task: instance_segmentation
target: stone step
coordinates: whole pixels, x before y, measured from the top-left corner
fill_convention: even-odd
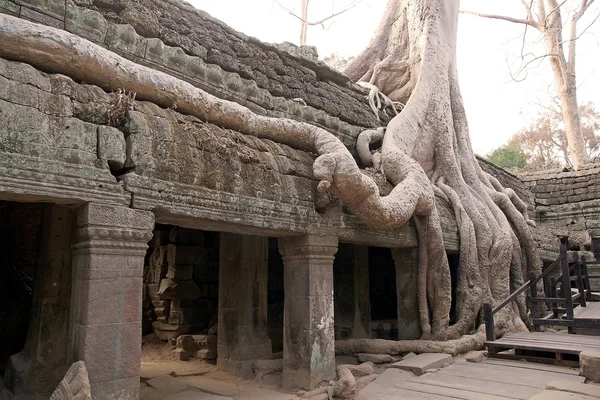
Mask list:
[[[447,354],[431,353],[423,353],[416,356],[401,360],[401,361],[391,364],[390,367],[413,372],[417,376],[423,375],[427,370],[439,368],[452,364],[454,362],[452,356]]]

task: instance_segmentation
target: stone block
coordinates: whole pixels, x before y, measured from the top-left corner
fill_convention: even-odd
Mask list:
[[[194,273],[194,265],[182,265],[168,264],[168,270],[165,278],[177,281],[181,281],[192,280]],[[202,293],[202,286],[199,287]],[[205,298],[204,294],[201,295]]]
[[[197,321],[196,314],[196,308],[176,308],[172,307],[170,311],[168,320],[170,324],[175,325],[179,325],[192,324]]]
[[[143,58],[146,52],[147,40],[136,33],[135,29],[131,25],[115,24],[110,24],[106,36],[106,44],[110,50],[122,53],[126,56],[134,56]]]
[[[411,357],[390,365],[390,368],[397,368],[403,370],[410,371],[419,376],[423,374],[428,370],[442,367],[447,364],[453,363],[452,355],[435,353],[424,353],[413,357]]]
[[[117,400],[128,399],[138,399],[140,396],[140,380],[138,376],[132,377],[92,383],[92,398],[95,399]]]
[[[35,10],[42,14],[52,17],[59,20],[63,21],[65,14],[65,0],[13,0],[17,4]]]
[[[18,16],[20,12],[20,6],[16,4],[11,1],[7,0],[0,0],[0,12],[6,14],[14,16]]]
[[[152,324],[153,331],[160,339],[164,341],[168,341],[181,335],[190,333],[192,329],[193,325],[172,325],[159,321],[154,321]]]
[[[211,350],[207,349],[201,349],[196,352],[196,358],[204,360],[213,360],[217,359],[217,355],[216,351]]]
[[[67,1],[65,28],[66,30],[91,41],[99,44],[103,44],[106,38],[108,27],[108,23],[104,17],[99,12],[85,8],[76,6],[71,0]]]
[[[89,281],[75,281],[74,286],[79,289],[73,292],[74,299],[76,302],[79,312],[77,318],[77,322],[85,325],[98,324],[106,324],[122,322],[136,322],[141,320],[142,298],[142,288],[143,284],[141,278],[125,278],[121,279],[108,279]]]
[[[198,246],[202,247],[204,244],[204,233],[200,230],[183,228],[179,227],[175,227],[170,230],[169,236],[169,241],[174,244],[190,245],[194,246]]]
[[[168,270],[167,255],[167,246],[159,246],[153,250],[149,259],[149,265],[146,278],[146,283],[153,283],[158,284],[166,275]]]
[[[391,356],[387,354],[377,354],[359,353],[358,358],[361,363],[368,362],[372,362],[376,364],[380,364],[392,362],[393,360]]]
[[[198,246],[190,246],[169,244],[168,246],[167,257],[168,263],[174,265],[207,265],[207,250]]]
[[[74,342],[76,347],[74,358],[85,361],[91,383],[120,379],[130,377],[139,377],[141,352],[141,321],[139,322],[119,323],[96,325],[78,325],[74,326],[75,338]]]
[[[59,29],[62,29],[64,25],[64,21],[62,19],[58,19],[46,14],[33,9],[22,6],[21,9],[20,17],[26,20],[52,27]]]
[[[194,355],[194,352],[190,352],[182,349],[176,349],[175,352],[177,356],[177,359],[181,361],[187,361],[191,359]]]
[[[586,351],[582,351],[579,355],[580,375],[581,375],[594,382],[600,383],[600,351],[592,351],[588,350]]]
[[[471,362],[478,363],[484,361],[487,357],[487,351],[472,351],[468,353],[467,353],[463,356],[466,361]]]
[[[107,160],[110,166],[115,169],[121,169],[125,163],[126,155],[126,143],[123,132],[113,127],[107,126],[98,126],[97,133],[97,137],[98,149],[97,147],[98,159]]]
[[[160,285],[158,293],[161,299],[196,299],[200,297],[200,290],[197,284],[193,281],[186,281],[178,282],[168,279],[162,279]]]

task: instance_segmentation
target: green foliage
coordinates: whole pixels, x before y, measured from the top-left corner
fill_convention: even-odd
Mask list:
[[[487,159],[497,165],[504,168],[512,170],[524,168],[527,164],[528,160],[528,156],[518,147],[510,145],[504,145],[497,148],[491,152],[487,155]]]

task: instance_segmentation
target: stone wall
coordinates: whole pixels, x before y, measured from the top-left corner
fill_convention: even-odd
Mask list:
[[[262,115],[291,118],[318,125],[336,134],[347,146],[352,147],[357,134],[365,128],[382,125],[369,108],[364,89],[351,83],[350,79],[312,57],[308,50],[290,45],[270,45],[236,32],[223,23],[179,0],[125,0],[117,2],[110,1],[70,0],[0,0],[0,11],[42,24],[67,30],[98,44],[128,59],[182,79],[218,97],[237,102]],[[388,116],[380,115],[385,123]]]
[[[590,164],[577,171],[548,170],[519,175],[535,196],[537,219],[541,224],[578,231],[589,229],[597,230],[600,226],[600,164]]]
[[[483,171],[495,177],[504,187],[513,189],[518,196],[522,200],[527,204],[529,209],[533,210],[535,202],[534,201],[534,196],[530,189],[520,178],[515,175],[483,158],[478,156],[477,159]]]
[[[181,334],[196,333],[205,333],[216,324],[218,293],[218,266],[216,250],[219,243],[210,243],[211,236],[217,235],[207,232],[208,240],[205,244],[205,232],[175,227],[160,226],[155,229],[153,239],[150,243],[144,274],[145,292],[144,304],[146,325],[151,323],[153,331],[163,340],[168,340]]]

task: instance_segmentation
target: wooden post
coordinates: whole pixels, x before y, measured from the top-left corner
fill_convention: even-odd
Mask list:
[[[536,301],[537,297],[537,284],[534,283],[536,279],[536,275],[533,272],[529,274],[530,287],[531,307],[532,310],[536,309],[537,303]],[[533,329],[536,331],[540,331],[540,326],[534,324]]]
[[[484,313],[484,319],[486,327],[486,340],[489,341],[494,341],[495,339],[495,332],[493,314],[491,304],[487,303],[485,303],[483,307]]]
[[[592,300],[592,294],[589,277],[589,273],[585,256],[581,256],[581,262],[582,272],[583,276],[584,290],[586,294],[586,300],[591,302]]]
[[[577,258],[575,258],[574,271],[577,280],[576,281],[577,286],[579,294],[579,303],[581,307],[586,307],[586,295],[582,276],[581,263]]]
[[[561,244],[560,250],[561,254],[562,282],[562,288],[563,296],[565,300],[565,305],[567,317],[568,320],[573,321],[574,316],[573,309],[573,303],[571,294],[570,279],[570,269],[568,263],[567,254],[567,250],[565,244]],[[569,333],[573,333],[573,328],[569,325],[568,330]]]
[[[554,277],[550,277],[550,297],[553,298],[557,298],[557,295],[556,282]],[[553,318],[557,320],[558,316],[557,308],[560,304],[554,301],[555,302],[550,303],[552,308],[553,314]]]

